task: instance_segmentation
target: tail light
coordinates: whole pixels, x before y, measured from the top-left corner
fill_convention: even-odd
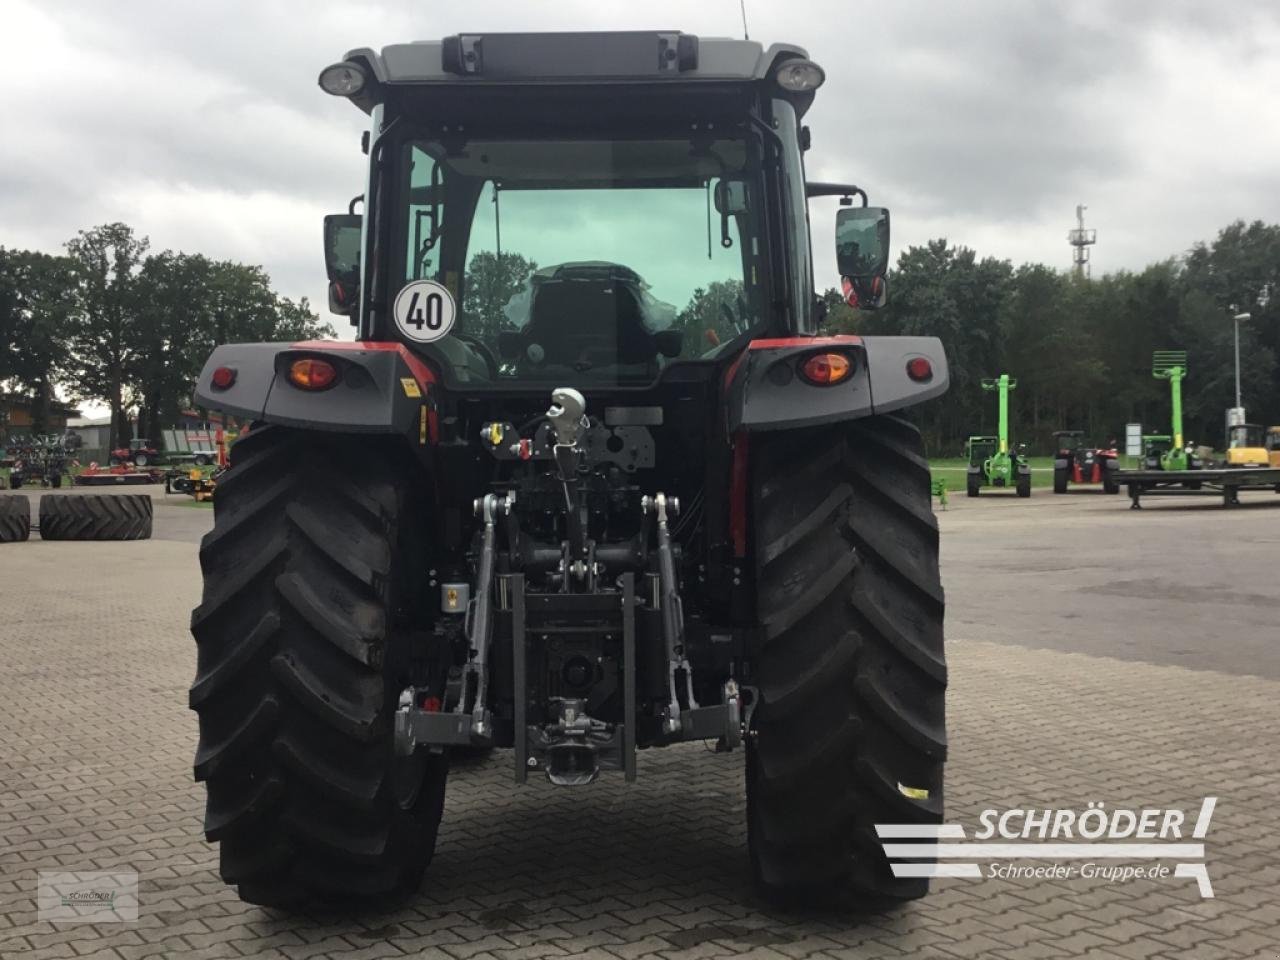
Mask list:
[[[214,370],[211,376],[211,383],[214,388],[220,390],[224,390],[230,388],[235,382],[237,375],[237,369],[224,366],[220,366]]]
[[[907,362],[906,371],[910,379],[916,382],[926,382],[932,379],[933,373],[931,361],[924,357],[914,357]]]
[[[338,375],[336,367],[327,360],[315,358],[304,358],[293,361],[290,365],[287,376],[290,382],[301,389],[316,391],[326,389],[336,382]]]
[[[825,352],[812,355],[802,362],[799,371],[805,380],[815,385],[824,386],[837,384],[848,379],[853,370],[853,365],[848,355],[837,352]]]

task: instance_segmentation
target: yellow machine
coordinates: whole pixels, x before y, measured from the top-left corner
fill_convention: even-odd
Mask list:
[[[1268,432],[1259,424],[1233,424],[1228,430],[1228,445],[1226,463],[1227,467],[1266,467],[1280,464],[1280,451],[1272,445],[1280,440],[1280,429],[1272,427]]]

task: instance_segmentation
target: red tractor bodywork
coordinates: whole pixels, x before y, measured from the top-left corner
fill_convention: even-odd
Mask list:
[[[1065,492],[1067,483],[1082,484],[1102,484],[1108,493],[1119,489],[1113,478],[1119,466],[1118,451],[1114,440],[1106,447],[1095,447],[1086,440],[1082,431],[1071,430],[1055,432],[1055,492]]]

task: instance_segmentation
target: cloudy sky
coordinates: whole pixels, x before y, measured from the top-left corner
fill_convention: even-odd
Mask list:
[[[897,249],[940,235],[988,254],[1067,267],[1075,203],[1088,203],[1087,224],[1098,229],[1094,272],[1135,267],[1179,253],[1235,218],[1280,220],[1280,3],[1160,0],[1062,3],[982,0],[884,3],[864,0],[746,0],[752,39],[799,43],[827,70],[828,80],[811,112],[810,179],[855,181],[892,212]],[[708,36],[742,35],[738,1],[616,3],[598,0],[339,3],[231,0],[198,3],[181,0],[0,0],[0,26],[6,38],[0,128],[0,245],[55,250],[79,228],[122,219],[151,238],[152,246],[264,264],[281,292],[325,304],[319,234],[322,214],[341,210],[361,186],[363,159],[357,145],[363,114],[317,89],[316,74],[348,49],[466,31],[673,28]],[[828,250],[832,207],[814,213],[819,287],[836,281]]]

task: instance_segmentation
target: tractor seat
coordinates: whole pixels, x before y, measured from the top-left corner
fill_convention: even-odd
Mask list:
[[[519,345],[518,363],[522,375],[535,375],[548,370],[567,369],[593,376],[656,377],[658,349],[653,336],[644,325],[637,295],[629,285],[612,278],[592,279],[550,279],[539,284],[532,306],[529,324],[504,346],[504,353]]]

